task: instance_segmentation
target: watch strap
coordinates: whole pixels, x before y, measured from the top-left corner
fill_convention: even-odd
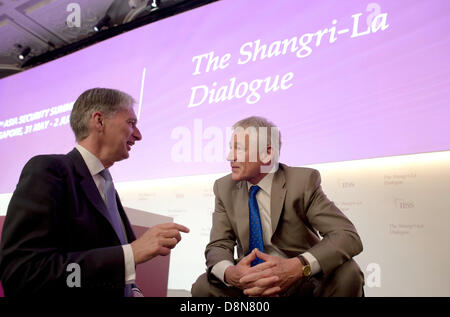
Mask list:
[[[300,260],[303,266],[309,265],[308,264],[305,258],[301,255],[298,256],[298,257]]]

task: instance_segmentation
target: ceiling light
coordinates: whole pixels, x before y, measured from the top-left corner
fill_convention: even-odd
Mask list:
[[[20,60],[24,60],[25,58],[31,51],[30,47],[26,47],[18,56],[18,57]]]
[[[108,15],[105,15],[94,27],[94,31],[97,32],[99,32],[104,26],[108,26],[109,22],[111,19],[112,18]]]

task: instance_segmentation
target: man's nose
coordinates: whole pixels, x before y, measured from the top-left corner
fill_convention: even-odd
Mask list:
[[[235,161],[236,155],[235,155],[233,150],[230,150],[227,156],[226,160],[229,161]]]
[[[142,135],[140,131],[137,127],[135,127],[133,133],[134,138],[139,141],[142,139]]]

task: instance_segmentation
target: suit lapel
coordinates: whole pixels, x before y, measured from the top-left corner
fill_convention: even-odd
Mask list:
[[[94,205],[95,209],[103,215],[111,226],[114,232],[115,232],[108,213],[107,208],[101,196],[97,187],[89,170],[80,153],[74,148],[68,155],[73,162],[76,170],[80,177],[80,186],[90,202]],[[126,226],[127,230],[130,228]],[[123,210],[121,203],[120,206]],[[121,218],[123,219],[122,213]]]
[[[272,236],[275,233],[280,217],[283,207],[285,199],[286,194],[285,181],[285,176],[283,168],[280,163],[280,166],[278,170],[275,174],[273,179],[271,191],[271,214]]]
[[[234,203],[234,210],[236,217],[237,234],[242,244],[243,252],[247,253],[249,246],[249,224],[248,209],[249,211],[248,202],[249,196],[248,192],[247,183],[244,181],[239,181],[232,192],[232,200]]]

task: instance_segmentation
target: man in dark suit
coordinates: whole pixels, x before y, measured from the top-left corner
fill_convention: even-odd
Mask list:
[[[163,224],[152,227],[140,238],[136,239],[112,182],[108,168],[116,162],[128,158],[131,147],[143,137],[136,125],[137,119],[133,109],[134,99],[130,96],[117,90],[97,88],[84,92],[75,103],[69,120],[78,144],[68,155],[42,155],[34,157],[25,165],[9,205],[2,234],[0,253],[0,277],[6,296],[38,295],[139,296],[139,290],[132,287],[135,280],[135,265],[145,262],[159,255],[167,255],[181,239],[180,232],[189,232],[186,227],[173,223]],[[78,267],[79,281],[72,275]]]
[[[234,124],[231,144],[232,149],[227,159],[231,162],[232,173],[216,181],[214,185],[215,201],[215,209],[209,243],[205,250],[207,272],[199,277],[192,287],[192,296],[363,296],[364,277],[357,264],[352,258],[362,251],[362,244],[354,226],[344,214],[326,197],[321,188],[320,174],[317,170],[291,167],[278,163],[278,157],[281,140],[279,132],[271,122],[261,117],[249,117]],[[237,259],[234,258],[234,249],[237,245]]]

